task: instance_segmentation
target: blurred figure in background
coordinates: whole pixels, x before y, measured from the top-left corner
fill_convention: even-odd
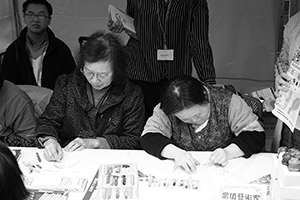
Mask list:
[[[294,80],[290,78],[287,74],[287,72],[293,60],[299,63],[300,57],[300,11],[290,18],[284,29],[283,42],[281,50],[274,67],[275,71],[275,93],[277,98],[281,98],[281,94],[285,94],[286,92],[293,82],[300,80]],[[281,120],[278,120],[276,126],[276,132],[275,130],[274,135],[272,143],[271,151],[276,152],[280,146],[286,146],[289,148],[294,147],[300,149],[300,131],[296,128],[293,133]]]
[[[70,73],[76,66],[74,59],[68,46],[62,41],[57,38],[48,26],[50,25],[52,17],[51,16],[53,11],[51,5],[45,0],[28,0],[23,3],[23,15],[26,26],[21,32],[20,35],[6,50],[3,61],[2,66],[3,75],[5,79],[10,81],[17,85],[21,84],[24,85],[36,85],[54,90],[55,82],[58,76],[65,73]]]
[[[206,0],[149,0],[145,1],[135,0],[127,0],[127,14],[133,18],[136,32],[136,37],[131,37],[126,45],[126,50],[128,57],[128,68],[127,73],[130,79],[135,83],[141,86],[144,94],[144,99],[146,114],[146,119],[153,114],[153,109],[159,102],[159,94],[161,87],[165,84],[167,80],[180,75],[192,75],[193,65],[199,79],[206,83],[215,84],[216,75],[213,60],[213,55],[208,36],[209,28],[209,12]],[[112,32],[119,33],[124,30],[121,21],[108,21],[108,27]]]

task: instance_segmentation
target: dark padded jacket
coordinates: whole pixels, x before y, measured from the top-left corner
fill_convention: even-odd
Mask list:
[[[28,85],[37,85],[34,75],[33,70],[29,56],[26,49],[26,40],[27,28],[25,27],[21,32],[20,36],[7,48],[4,57],[3,62],[1,66],[3,75],[5,79],[10,81],[17,85],[21,84]],[[75,69],[76,65],[74,59],[70,50],[68,46],[62,41],[55,37],[54,33],[47,27],[47,32],[49,41],[49,45],[43,60],[43,64],[41,86],[54,90],[55,82],[58,76],[65,73],[68,74]]]

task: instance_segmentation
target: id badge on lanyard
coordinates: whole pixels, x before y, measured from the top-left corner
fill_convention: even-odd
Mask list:
[[[157,52],[157,60],[164,61],[162,60],[166,60],[173,61],[174,59],[174,50],[172,49],[158,49]]]

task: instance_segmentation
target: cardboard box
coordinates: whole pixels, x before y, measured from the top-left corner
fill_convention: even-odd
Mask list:
[[[299,200],[300,198],[300,185],[296,186],[285,186],[277,179],[272,179],[272,186],[273,188],[272,199],[277,200]]]
[[[273,158],[274,167],[271,174],[271,199],[278,200],[299,200],[300,198],[300,182],[297,183],[297,185],[291,186],[286,186],[280,181],[282,178],[283,177],[279,178],[279,169],[282,165],[282,168],[287,166],[283,166],[281,163],[281,158],[277,158],[277,155],[275,154],[274,153]],[[300,172],[296,172],[296,173],[300,173]],[[281,170],[282,172],[284,171],[282,170]]]
[[[295,186],[299,185],[299,190],[300,188],[300,172],[292,172],[288,170],[288,167],[282,164],[281,163],[281,158],[277,159],[278,165],[277,163],[278,175],[278,179],[281,185],[286,186]],[[300,196],[299,197],[298,199],[300,199]],[[300,195],[300,193],[298,194]]]

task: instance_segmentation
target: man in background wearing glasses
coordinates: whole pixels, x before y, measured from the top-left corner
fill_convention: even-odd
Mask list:
[[[58,76],[62,74],[68,74],[76,67],[75,62],[69,47],[62,41],[56,37],[49,27],[52,18],[51,17],[53,10],[51,4],[45,0],[27,0],[22,5],[24,20],[26,27],[21,31],[20,35],[6,50],[2,66],[2,70],[4,78],[16,84],[29,85],[35,85],[52,89],[54,89],[55,82]]]

